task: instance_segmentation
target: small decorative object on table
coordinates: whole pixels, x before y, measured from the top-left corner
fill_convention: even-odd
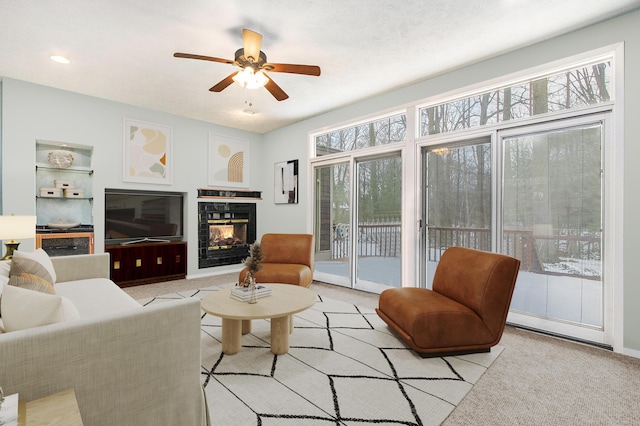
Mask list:
[[[18,393],[14,394],[4,397],[1,386],[0,389],[0,425],[7,426],[18,426],[18,416],[19,410],[18,408],[19,402]]]
[[[257,299],[271,295],[272,289],[265,285],[258,284],[254,284],[255,288],[252,293],[250,287],[252,286],[247,287],[239,286],[233,288],[230,295],[234,299],[243,302],[249,302],[253,298]]]
[[[263,268],[260,264],[264,257],[261,246],[259,242],[254,242],[250,247],[250,256],[246,258],[243,262],[248,270],[244,281],[238,284],[243,287],[248,287],[250,297],[249,298],[248,303],[257,303],[255,276],[254,278],[254,274]]]

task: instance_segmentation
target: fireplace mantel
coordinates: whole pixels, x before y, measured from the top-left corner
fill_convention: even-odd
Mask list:
[[[247,199],[262,200],[261,191],[242,190],[228,189],[206,188],[198,188],[198,198],[207,198],[220,199],[224,198],[239,199]]]

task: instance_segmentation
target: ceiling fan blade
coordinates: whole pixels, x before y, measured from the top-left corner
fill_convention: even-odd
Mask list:
[[[226,88],[234,82],[233,77],[234,77],[241,71],[236,71],[228,76],[212,87],[209,90],[213,92],[220,92]]]
[[[233,60],[226,59],[214,57],[199,55],[185,53],[181,53],[177,52],[173,56],[177,58],[183,58],[201,60],[224,63],[229,64],[234,64]]]
[[[246,58],[251,57],[257,61],[259,58],[261,47],[262,35],[256,32],[247,29],[243,29],[242,35],[243,39],[244,49],[244,55]]]
[[[271,72],[279,72],[319,76],[321,72],[320,67],[311,65],[287,64],[268,63],[264,68],[267,69]]]
[[[265,87],[278,101],[282,101],[287,99],[289,97],[273,80],[269,75],[269,80],[266,84]]]

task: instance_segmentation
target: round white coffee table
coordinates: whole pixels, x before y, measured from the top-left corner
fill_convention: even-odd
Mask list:
[[[224,289],[213,293],[204,298],[201,302],[202,309],[207,313],[222,318],[222,352],[228,355],[240,352],[242,335],[251,332],[251,319],[270,319],[271,327],[271,352],[275,354],[286,354],[289,349],[289,334],[293,332],[293,314],[306,310],[316,302],[316,294],[309,289],[295,285],[285,284],[265,284],[272,288],[272,295],[257,299],[257,303],[253,304],[236,300],[230,297],[231,288]]]

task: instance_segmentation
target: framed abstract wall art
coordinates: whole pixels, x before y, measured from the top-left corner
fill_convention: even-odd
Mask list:
[[[124,156],[123,181],[160,184],[172,184],[172,131],[170,127],[124,118],[124,143],[123,152]]]
[[[298,204],[298,160],[290,160],[290,161],[275,163],[274,180],[274,200],[275,204]]]
[[[212,186],[235,187],[240,187],[245,188],[249,187],[249,142],[245,140],[209,133],[209,155],[208,184]]]

